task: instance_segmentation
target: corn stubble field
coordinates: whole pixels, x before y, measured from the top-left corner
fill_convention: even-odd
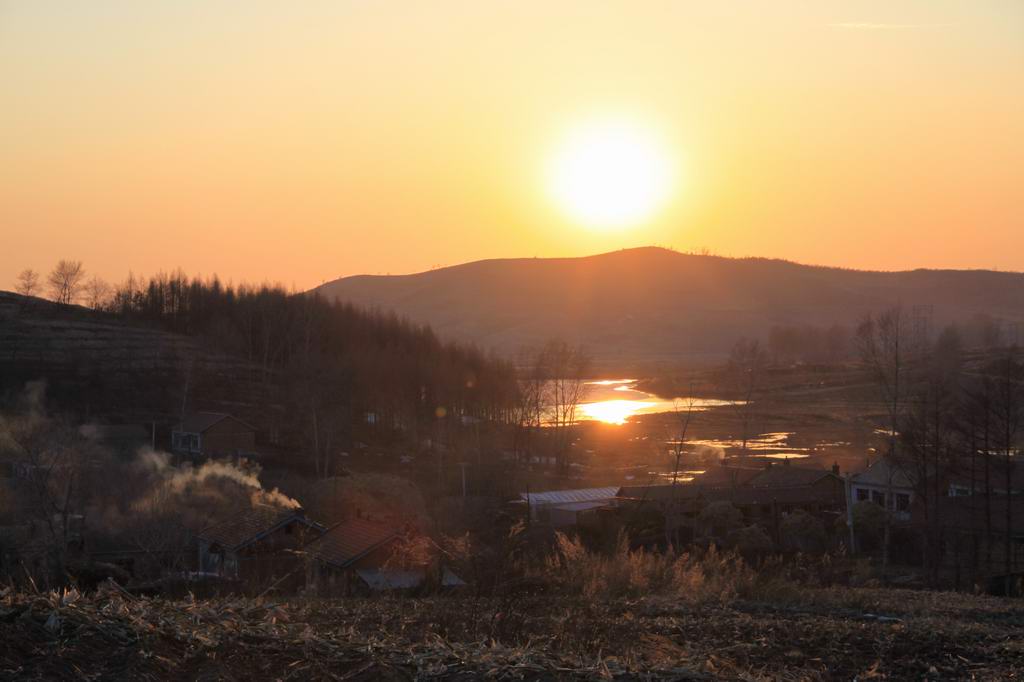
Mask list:
[[[800,585],[776,570],[754,571],[730,555],[664,557],[638,553],[605,557],[577,553],[571,544],[517,588],[486,597],[458,594],[418,598],[289,599],[228,597],[202,600],[138,597],[110,583],[91,594],[0,592],[0,679],[421,680],[489,679],[544,680],[608,679],[637,680],[1022,679],[1024,668],[1024,605],[1021,601],[961,594],[862,587]]]

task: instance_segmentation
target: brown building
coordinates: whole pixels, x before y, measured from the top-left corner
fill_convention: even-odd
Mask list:
[[[463,581],[441,565],[433,544],[425,537],[410,536],[408,532],[389,525],[362,518],[351,518],[336,525],[305,547],[310,560],[307,573],[307,586],[323,596],[338,596],[387,591],[415,590],[426,584],[448,588],[463,585]]]
[[[352,518],[335,525],[307,547],[308,556],[312,559],[307,575],[307,583],[321,594],[330,595],[345,595],[360,591],[363,586],[358,571],[378,571],[385,568],[401,538],[401,533],[388,525],[360,518]]]
[[[301,550],[308,542],[324,533],[324,527],[306,517],[301,509],[287,509],[265,505],[256,505],[205,529],[198,535],[199,549],[199,571],[238,581],[249,586],[277,586],[284,589],[301,585],[303,577]]]
[[[233,457],[254,455],[256,431],[254,427],[239,419],[227,414],[201,412],[189,415],[172,430],[172,451],[178,454],[196,457]]]
[[[793,511],[805,511],[831,523],[845,511],[845,486],[836,469],[809,469],[791,466],[787,460],[780,464],[774,464],[758,469],[722,466],[714,468],[693,481],[676,485],[628,486],[620,489],[619,499],[625,509],[647,506],[657,509],[665,517],[667,526],[697,531],[699,513],[711,503],[728,501],[740,511],[745,525],[759,524],[778,542],[780,519]]]

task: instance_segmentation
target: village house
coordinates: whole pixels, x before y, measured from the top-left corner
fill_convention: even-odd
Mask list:
[[[838,465],[834,465],[828,470],[792,466],[787,458],[781,464],[769,463],[765,470],[750,478],[745,485],[737,487],[733,503],[743,511],[745,517],[752,520],[763,519],[774,513],[776,521],[778,515],[798,510],[833,519],[840,517],[845,509],[845,483],[841,477]]]
[[[455,587],[464,583],[448,569],[440,565],[435,552],[429,550],[429,543],[417,543],[407,530],[364,518],[357,517],[348,519],[334,526],[306,547],[307,554],[310,559],[307,570],[307,588],[323,596],[342,596],[372,592],[417,589],[433,578],[440,587]],[[398,556],[404,543],[411,544],[424,551],[422,556]]]
[[[961,459],[955,469],[947,474],[943,487],[948,497],[959,497],[986,494],[986,489],[990,495],[1024,495],[1024,467],[1012,457],[1008,462],[1005,455],[977,453],[974,458]]]
[[[916,498],[916,488],[938,489],[942,497],[960,497],[984,495],[987,488],[990,495],[1021,494],[1024,490],[1024,467],[1014,466],[1011,461],[1009,471],[1003,457],[980,455],[958,462],[956,467],[942,472],[938,480],[932,475],[933,468],[928,467],[928,480],[923,480],[925,476],[915,476],[915,465],[886,457],[876,460],[867,470],[849,477],[852,503],[870,501],[890,510],[893,519],[900,522],[911,522]],[[1007,470],[1010,475],[1007,483]]]
[[[194,457],[253,457],[255,448],[256,428],[229,414],[200,412],[189,415],[172,430],[171,450],[176,454]]]
[[[311,540],[323,534],[326,529],[306,516],[301,509],[289,509],[266,505],[257,504],[205,529],[198,534],[199,570],[204,573],[237,580],[246,585],[293,587],[300,585],[303,577],[301,550]]]
[[[895,521],[910,521],[911,509],[914,498],[914,485],[911,476],[901,467],[893,465],[888,458],[880,458],[873,463],[863,472],[850,476],[851,503],[870,501],[890,510]]]
[[[836,465],[830,470],[792,467],[787,459],[778,464],[772,462],[762,468],[721,466],[710,469],[704,474],[684,483],[621,487],[618,497],[625,510],[648,506],[662,515],[669,530],[679,535],[679,530],[691,537],[696,536],[701,511],[714,502],[729,502],[739,510],[746,525],[760,525],[778,542],[780,520],[794,511],[804,511],[831,523],[841,516],[845,508],[845,490]]]

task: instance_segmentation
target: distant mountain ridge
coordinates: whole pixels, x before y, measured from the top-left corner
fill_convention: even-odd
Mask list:
[[[1024,274],[981,270],[918,270],[895,272],[865,271],[804,265],[782,260],[691,255],[652,246],[577,258],[536,258],[483,260],[410,275],[344,277],[316,288],[321,294],[363,306],[387,310],[431,326],[443,336],[468,341],[506,353],[556,337],[583,344],[599,359],[637,361],[721,356],[739,336],[764,337],[773,325],[854,323],[866,313],[896,304],[932,306],[935,327],[983,313],[1013,321],[1024,320]]]

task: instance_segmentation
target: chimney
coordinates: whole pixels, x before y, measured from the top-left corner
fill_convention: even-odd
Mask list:
[[[832,466],[832,473],[837,476],[841,475],[840,474],[840,468],[837,462],[833,462],[835,463]]]

